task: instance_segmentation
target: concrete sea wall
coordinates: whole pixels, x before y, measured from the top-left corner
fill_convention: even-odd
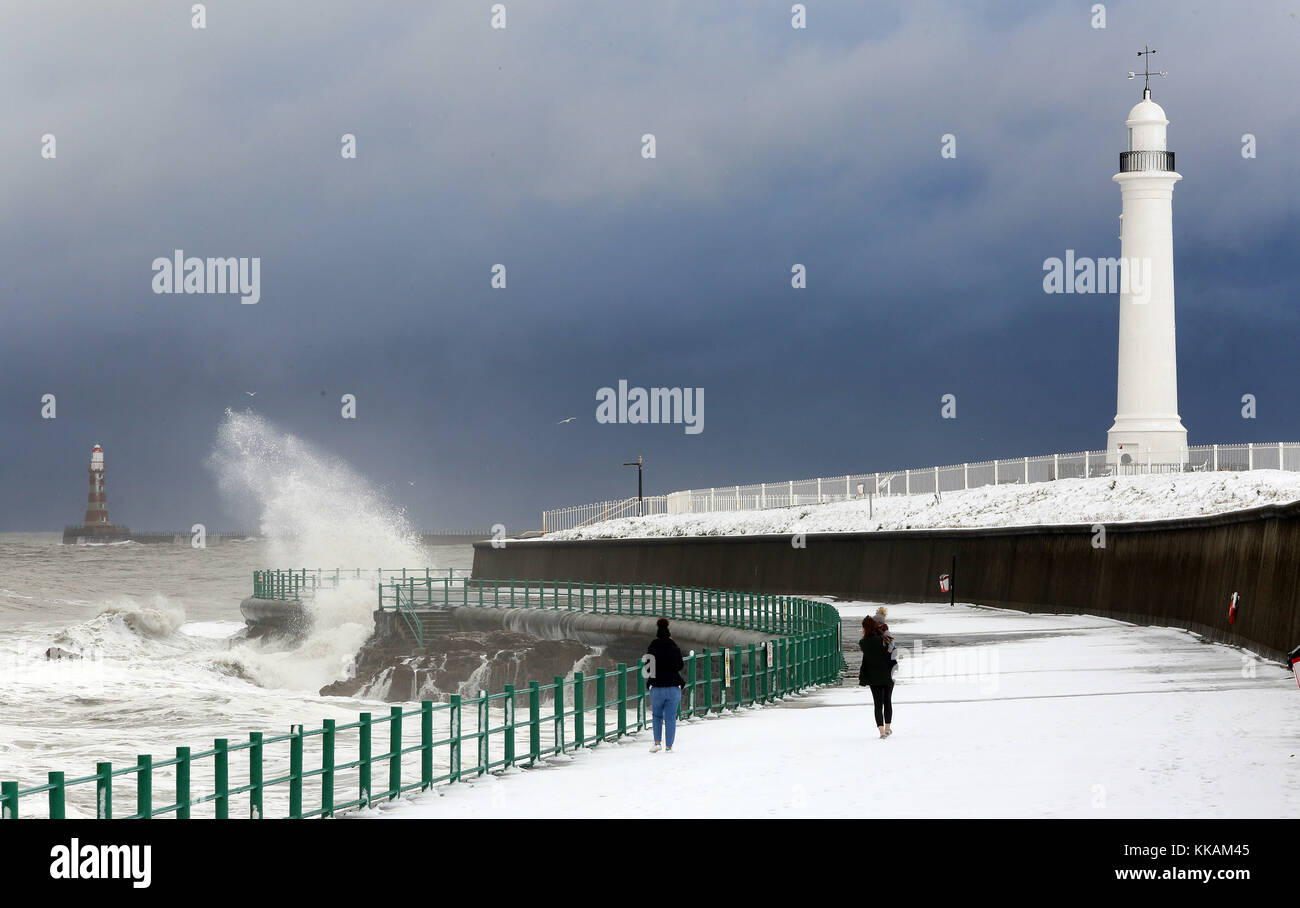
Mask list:
[[[806,535],[803,548],[794,547],[790,536],[679,537],[568,541],[510,541],[502,548],[476,543],[473,576],[482,579],[568,580],[607,583],[648,583],[885,601],[947,601],[938,584],[939,574],[950,572],[955,557],[956,595],[959,601],[1039,612],[1090,613],[1137,623],[1188,629],[1215,641],[1239,645],[1268,658],[1280,659],[1300,641],[1300,503],[1207,517],[1105,526],[1105,548],[1095,547],[1093,527],[1087,525]],[[1235,624],[1226,621],[1231,593],[1241,594]]]
[[[505,630],[549,640],[574,640],[593,646],[624,644],[634,646],[633,658],[640,655],[656,632],[656,616],[621,615],[534,608],[497,608],[469,606],[446,609],[451,629],[458,631],[482,631]],[[674,619],[671,624],[673,637],[684,650],[741,646],[765,643],[772,635],[749,630]],[[380,641],[402,639],[413,645],[409,630],[397,612],[375,612],[375,638]]]

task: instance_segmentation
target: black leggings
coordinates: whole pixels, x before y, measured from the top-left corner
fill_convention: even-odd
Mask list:
[[[888,684],[880,685],[870,685],[874,703],[874,712],[876,726],[890,724],[892,720],[892,691],[895,683],[891,680]]]

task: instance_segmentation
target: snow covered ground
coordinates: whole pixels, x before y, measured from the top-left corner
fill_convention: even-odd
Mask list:
[[[773,705],[680,725],[675,753],[650,754],[648,732],[539,766],[460,783],[363,813],[400,818],[667,817],[1300,817],[1300,770],[1295,729],[1300,726],[1300,693],[1290,672],[1229,647],[1206,644],[1184,631],[1134,626],[1098,617],[1042,615],[960,606],[905,604],[889,606],[889,622],[903,652],[895,694],[894,736],[882,742],[874,728],[869,691],[852,686],[829,688]],[[841,602],[841,612],[852,626],[875,605]]]
[[[1106,477],[984,487],[945,493],[938,500],[932,495],[899,496],[763,510],[671,515],[611,520],[580,529],[548,533],[545,540],[743,534],[782,534],[938,528],[985,527],[1049,524],[1133,522],[1212,514],[1300,500],[1300,472],[1259,470],[1247,471]]]

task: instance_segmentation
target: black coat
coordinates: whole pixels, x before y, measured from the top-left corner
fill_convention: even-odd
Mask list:
[[[864,655],[859,675],[859,685],[886,685],[892,682],[892,673],[893,661],[881,636],[863,637],[858,644]]]
[[[648,646],[647,653],[654,656],[654,676],[648,679],[648,685],[652,687],[684,687],[685,681],[680,674],[685,665],[679,646],[669,637],[657,637]]]

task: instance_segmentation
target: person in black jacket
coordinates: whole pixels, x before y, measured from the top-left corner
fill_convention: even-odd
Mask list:
[[[869,616],[862,621],[864,636],[859,642],[863,657],[859,677],[859,686],[870,686],[873,697],[875,720],[882,740],[892,733],[890,726],[892,719],[892,692],[894,684],[892,677],[894,661],[889,653],[882,626]]]
[[[672,752],[675,736],[676,719],[680,706],[684,681],[681,674],[684,664],[680,649],[670,636],[668,619],[660,617],[657,622],[657,636],[648,646],[643,662],[643,670],[649,683],[654,743],[650,752],[659,752],[662,742],[666,743],[665,752]],[[661,737],[661,729],[666,732],[666,737]]]

